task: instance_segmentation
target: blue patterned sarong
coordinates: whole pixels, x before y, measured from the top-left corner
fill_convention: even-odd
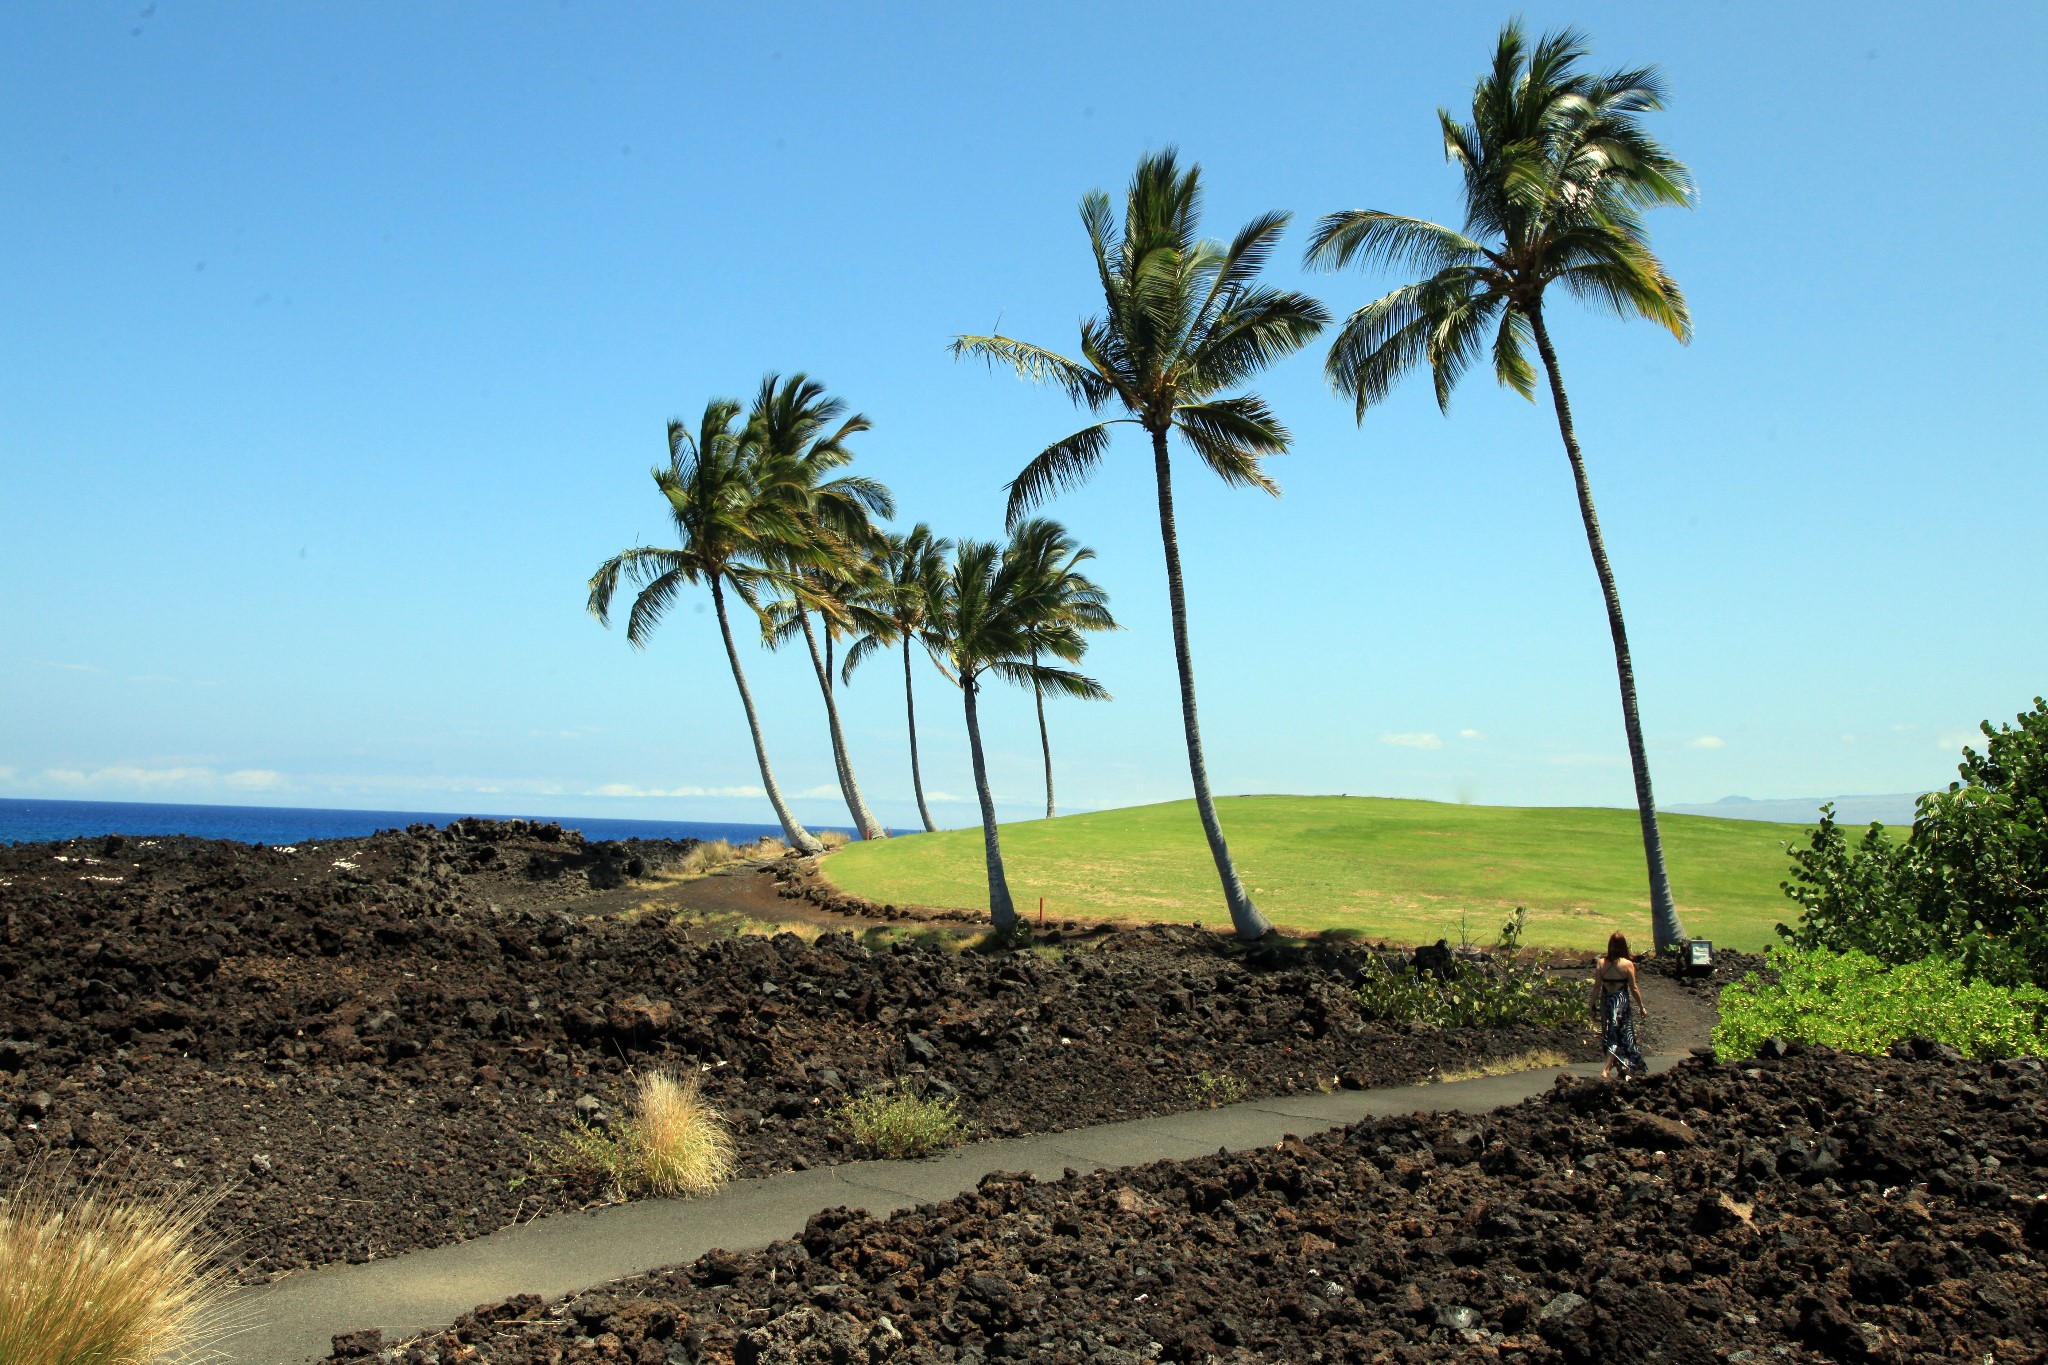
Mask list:
[[[1647,1072],[1647,1064],[1638,1047],[1631,995],[1626,989],[1603,992],[1603,1014],[1602,1037],[1605,1052],[1627,1072]]]

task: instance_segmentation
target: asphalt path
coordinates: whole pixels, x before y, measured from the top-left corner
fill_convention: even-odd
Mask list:
[[[1028,1171],[1040,1178],[1260,1147],[1367,1118],[1426,1112],[1485,1113],[1549,1090],[1559,1072],[1597,1076],[1599,1063],[1442,1083],[1283,1097],[1018,1139],[982,1142],[925,1159],[849,1163],[734,1182],[713,1196],[683,1200],[649,1200],[542,1218],[475,1239],[362,1264],[333,1266],[293,1275],[243,1294],[233,1308],[249,1326],[220,1345],[224,1357],[241,1365],[298,1365],[327,1356],[334,1334],[378,1326],[391,1342],[441,1328],[476,1306],[526,1292],[553,1299],[619,1278],[692,1261],[714,1248],[749,1251],[798,1235],[812,1214],[838,1206],[861,1208],[877,1216],[970,1192],[987,1173]],[[1655,1072],[1677,1064],[1682,1054],[1651,1057]]]

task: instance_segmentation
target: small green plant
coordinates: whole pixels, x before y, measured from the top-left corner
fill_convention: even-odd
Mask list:
[[[1203,1107],[1218,1107],[1237,1103],[1245,1099],[1248,1092],[1246,1082],[1227,1071],[1215,1072],[1203,1070],[1191,1077],[1187,1086],[1188,1097],[1196,1104]]]
[[[905,1081],[846,1101],[833,1114],[855,1143],[885,1158],[917,1157],[965,1142],[969,1127],[958,1111],[957,1100],[919,1097]]]
[[[78,1365],[83,1362],[145,1362],[199,1358],[209,1344],[236,1327],[227,1305],[230,1288],[220,1267],[220,1244],[201,1231],[211,1202],[187,1198],[117,1201],[95,1192],[63,1195],[44,1177],[35,1175],[0,1200],[0,1361],[10,1365]]]
[[[641,1078],[633,1120],[607,1127],[581,1120],[535,1151],[536,1170],[579,1198],[625,1199],[635,1194],[696,1195],[711,1193],[729,1179],[735,1161],[732,1141],[721,1116],[701,1099],[696,1079],[656,1071]]]
[[[1391,968],[1376,954],[1367,956],[1365,973],[1353,993],[1362,1011],[1371,1017],[1438,1028],[1496,1028],[1520,1025],[1555,1028],[1573,1027],[1583,1019],[1586,1007],[1582,990],[1573,983],[1548,977],[1535,965],[1516,962],[1512,955],[1519,945],[1522,911],[1503,926],[1501,950],[1490,964],[1454,959],[1448,978],[1441,979],[1407,968]]]
[[[2048,991],[2033,985],[2006,987],[1968,978],[1962,963],[1938,958],[1891,966],[1864,952],[1775,947],[1766,954],[1775,982],[1752,973],[1723,991],[1713,1045],[1727,1057],[1750,1057],[1763,1039],[1771,1036],[1876,1054],[1905,1039],[1919,1036],[1950,1045],[1970,1057],[2048,1054]]]

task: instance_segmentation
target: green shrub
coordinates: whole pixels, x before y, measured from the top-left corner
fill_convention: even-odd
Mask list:
[[[1191,1102],[1203,1107],[1216,1107],[1238,1103],[1248,1095],[1247,1083],[1228,1071],[1216,1072],[1202,1070],[1189,1079],[1186,1091]]]
[[[921,1156],[962,1143],[968,1135],[968,1125],[958,1112],[957,1100],[919,1097],[905,1081],[847,1101],[835,1111],[835,1116],[855,1143],[885,1158]]]
[[[1448,980],[1407,968],[1393,969],[1376,955],[1368,955],[1366,972],[1353,993],[1361,1010],[1370,1017],[1437,1028],[1532,1026],[1569,1027],[1582,1023],[1589,1007],[1582,984],[1549,978],[1538,966],[1516,961],[1526,912],[1519,908],[1503,927],[1493,960],[1486,964],[1454,959]]]
[[[1956,961],[1967,978],[2008,985],[2048,985],[2048,704],[2039,697],[2013,726],[1983,724],[1984,753],[1965,747],[1958,783],[1920,798],[1910,838],[1897,842],[1875,823],[1853,844],[1826,808],[1806,847],[1790,850],[1794,868],[1783,890],[1802,907],[1798,926],[1778,925],[1779,932],[1795,947],[1858,951],[1897,965],[1935,956]]]
[[[2048,991],[2036,986],[2003,987],[1982,980],[1969,981],[1960,963],[1939,958],[1891,966],[1864,952],[1773,947],[1766,957],[1776,982],[1752,973],[1723,990],[1713,1044],[1724,1057],[1748,1057],[1765,1037],[1776,1037],[1877,1054],[1905,1038],[1922,1037],[1945,1043],[1974,1058],[2048,1053]]]

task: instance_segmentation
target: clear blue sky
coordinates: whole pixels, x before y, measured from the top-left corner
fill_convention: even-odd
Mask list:
[[[665,421],[778,370],[808,369],[874,419],[860,463],[945,534],[999,532],[1002,482],[1078,419],[1061,397],[947,358],[949,336],[994,327],[1065,349],[1096,302],[1075,203],[1167,142],[1204,164],[1214,234],[1274,207],[1298,215],[1275,275],[1349,312],[1390,281],[1299,273],[1299,247],[1316,215],[1347,206],[1455,216],[1433,111],[1463,102],[1509,9],[1493,5],[1116,5],[8,4],[0,26],[0,795],[769,819],[711,618],[685,605],[641,655],[583,614],[584,580],[608,553],[667,531],[649,479]],[[1632,630],[1653,771],[1664,802],[1917,790],[1946,781],[1976,720],[2011,717],[2048,686],[2040,377],[2048,303],[2040,246],[2048,120],[2037,94],[2048,8],[1858,4],[1529,5],[1530,25],[1583,24],[1601,64],[1661,63],[1675,98],[1655,126],[1703,187],[1698,210],[1656,215],[1656,244],[1692,299],[1696,342],[1568,310],[1554,324]],[[1298,435],[1277,503],[1182,470],[1180,503],[1203,716],[1218,790],[1406,795],[1520,804],[1627,804],[1631,797],[1606,628],[1551,416],[1472,375],[1446,421],[1417,381],[1359,427],[1321,382],[1319,349],[1285,362],[1258,385]],[[1089,656],[1116,701],[1052,707],[1063,798],[1074,808],[1168,799],[1187,792],[1148,462],[1124,443],[1096,483],[1051,508],[1091,545],[1127,630]],[[816,688],[800,655],[749,656],[781,777],[810,819],[841,819]],[[910,819],[899,672],[859,676],[846,698],[857,769],[885,819]],[[1028,696],[988,706],[998,799],[1021,814],[1039,798]],[[971,794],[956,693],[920,670],[928,784],[956,798]]]

